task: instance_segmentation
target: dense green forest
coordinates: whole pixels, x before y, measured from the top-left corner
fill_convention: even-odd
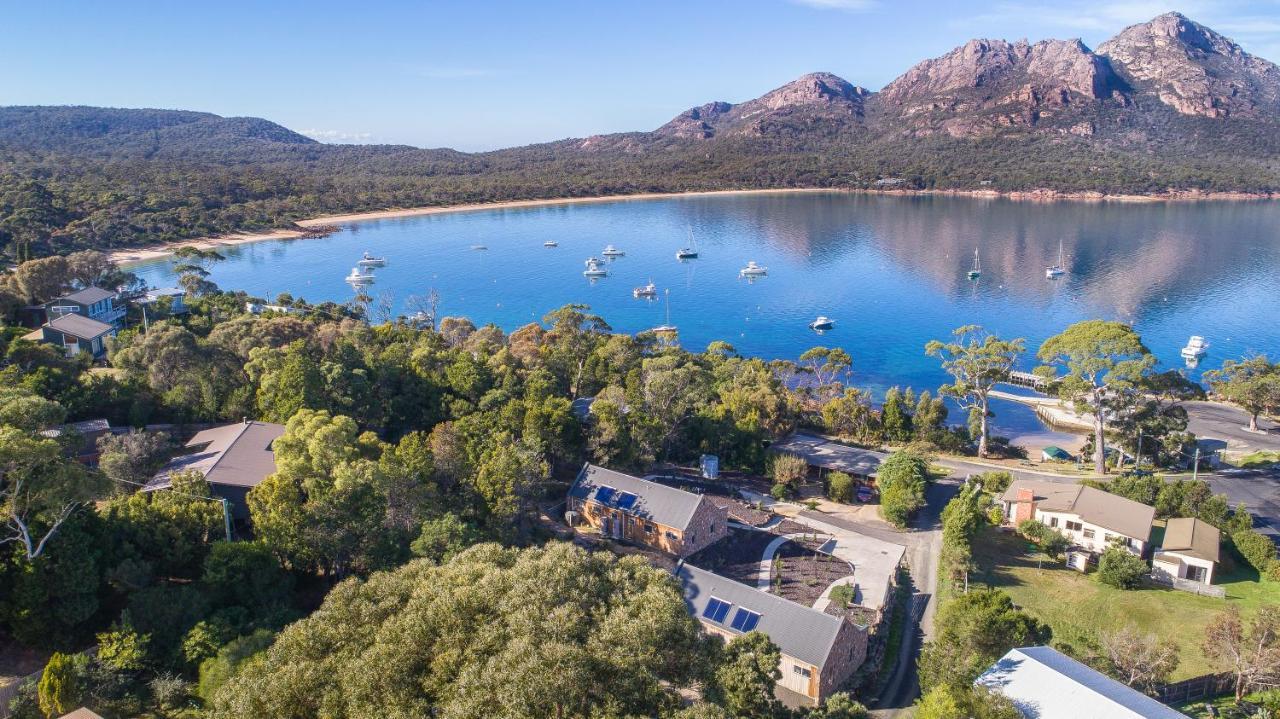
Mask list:
[[[1107,193],[1155,193],[1176,190],[1272,192],[1280,190],[1278,137],[1271,126],[1245,122],[1208,126],[1208,121],[1157,113],[1144,119],[1148,126],[1087,138],[1044,132],[1010,132],[983,138],[901,137],[859,125],[829,127],[799,114],[776,117],[756,136],[728,136],[703,142],[638,132],[474,154],[398,146],[322,145],[264,120],[172,111],[0,107],[0,244],[11,261],[92,248],[137,246],[222,233],[288,227],[296,220],[325,214],[474,202],[700,190],[806,187],[867,189],[883,178],[900,178],[905,188],[1088,191]]]

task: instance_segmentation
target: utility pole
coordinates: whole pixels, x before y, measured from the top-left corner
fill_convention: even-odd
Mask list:
[[[147,305],[144,303],[141,304],[144,327],[144,335],[149,329],[147,313]]]
[[[226,541],[230,542],[233,540],[232,531],[232,519],[229,501],[224,496],[220,501],[222,507],[224,518]]]
[[[1197,446],[1195,452],[1193,463],[1193,482],[1198,479],[1198,470],[1200,455],[1200,448],[1201,447]]]
[[[1142,448],[1143,433],[1140,428],[1138,432],[1137,455],[1135,461],[1135,469],[1141,470]]]

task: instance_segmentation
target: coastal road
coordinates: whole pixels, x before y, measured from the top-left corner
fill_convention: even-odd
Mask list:
[[[1207,481],[1214,492],[1224,494],[1233,506],[1242,501],[1254,516],[1255,529],[1270,536],[1275,543],[1280,544],[1280,468],[1272,468],[1264,470],[1227,470],[1200,476]]]
[[[1225,442],[1230,449],[1267,450],[1280,451],[1280,425],[1263,418],[1259,418],[1259,432],[1252,432],[1247,429],[1249,417],[1245,411],[1233,406],[1209,401],[1193,401],[1181,403],[1188,413],[1188,430],[1201,439],[1215,439]]]

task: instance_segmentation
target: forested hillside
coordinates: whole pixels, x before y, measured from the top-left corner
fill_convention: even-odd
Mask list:
[[[876,94],[827,73],[813,73],[743,104],[715,102],[691,109],[656,130],[568,140],[477,154],[402,146],[331,145],[319,143],[265,120],[178,111],[59,107],[0,107],[0,245],[9,259],[170,241],[219,233],[286,227],[296,220],[324,214],[472,202],[698,190],[804,187],[884,188],[931,190],[1054,191],[1064,193],[1157,194],[1172,192],[1232,192],[1268,194],[1280,191],[1280,69],[1183,16],[1170,14],[1126,30],[1094,52],[1077,41],[1010,42],[976,39],[939,58],[922,62]]]

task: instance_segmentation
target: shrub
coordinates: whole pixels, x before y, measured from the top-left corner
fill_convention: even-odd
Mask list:
[[[1046,554],[1055,559],[1060,558],[1067,550],[1071,545],[1071,540],[1066,536],[1055,530],[1047,529],[1041,538],[1040,543],[1040,547]]]
[[[841,584],[832,589],[829,596],[830,600],[838,606],[845,609],[855,601],[855,591],[852,586],[845,584]]]
[[[1111,547],[1104,552],[1098,563],[1098,579],[1104,583],[1122,589],[1131,589],[1137,586],[1142,576],[1148,572],[1148,566],[1144,560],[1118,547]]]
[[[854,479],[849,475],[842,472],[832,472],[828,477],[828,497],[833,501],[847,503],[853,500],[854,486]]]
[[[47,716],[60,716],[70,712],[78,707],[85,689],[85,676],[88,665],[88,658],[81,654],[68,655],[55,652],[49,660],[44,669],[38,685],[38,700],[40,708]]]
[[[771,487],[770,494],[775,500],[781,501],[786,499],[789,493],[788,486],[782,483],[776,483]]]
[[[1009,472],[999,471],[990,471],[978,475],[976,479],[981,483],[982,489],[993,496],[997,497],[1006,491],[1012,482],[1012,476]]]
[[[928,457],[914,450],[905,449],[890,455],[880,466],[877,480],[880,490],[880,507],[882,516],[897,527],[905,527],[911,514],[924,506],[924,488],[929,479],[929,462]]]
[[[781,453],[774,456],[770,464],[770,472],[777,484],[792,485],[802,482],[808,475],[808,463],[802,458],[796,455]]]
[[[1238,532],[1232,535],[1232,540],[1240,554],[1261,574],[1269,574],[1272,566],[1276,561],[1277,549],[1270,539],[1255,530],[1250,529]]]
[[[1019,523],[1017,527],[1018,533],[1026,538],[1037,542],[1041,539],[1048,528],[1040,522],[1034,519],[1026,519]]]

